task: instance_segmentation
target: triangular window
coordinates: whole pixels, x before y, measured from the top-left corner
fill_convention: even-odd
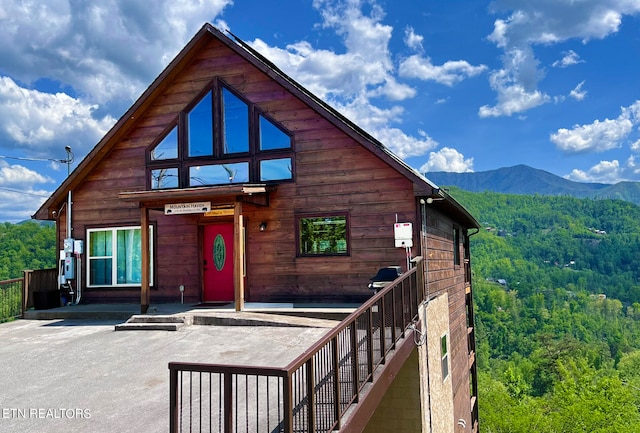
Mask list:
[[[264,116],[260,115],[259,118],[259,127],[260,131],[259,144],[261,151],[268,150],[291,148],[291,137],[284,132]]]
[[[177,127],[176,125],[150,152],[150,159],[156,161],[161,160],[176,159],[178,156],[178,148]]]

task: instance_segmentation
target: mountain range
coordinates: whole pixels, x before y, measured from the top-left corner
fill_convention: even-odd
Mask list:
[[[424,174],[427,178],[440,187],[454,186],[470,192],[481,192],[488,191],[509,194],[532,195],[546,195],[559,196],[563,195],[581,198],[606,199],[619,199],[640,205],[640,182],[623,181],[615,184],[575,182],[558,176],[544,170],[536,169],[526,165],[518,165],[480,172],[460,173],[446,172],[429,172]]]

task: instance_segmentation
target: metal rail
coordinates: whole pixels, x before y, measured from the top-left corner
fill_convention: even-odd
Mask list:
[[[364,388],[374,380],[374,372],[387,358],[398,342],[405,337],[405,330],[418,316],[418,307],[425,298],[424,261],[420,256],[414,259],[415,266],[372,297],[337,326],[287,366],[283,368],[240,366],[173,362],[169,364],[170,376],[170,432],[268,433],[329,432],[340,429],[342,418],[350,407],[358,403]]]
[[[0,322],[5,322],[21,316],[23,308],[22,303],[23,283],[24,281],[22,277],[17,279],[13,279],[0,281]]]

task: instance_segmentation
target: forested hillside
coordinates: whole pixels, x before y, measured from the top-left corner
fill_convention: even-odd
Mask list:
[[[55,267],[56,256],[55,235],[55,225],[41,225],[31,220],[20,224],[0,223],[0,280],[16,278],[21,277],[25,269],[42,269]]]
[[[471,193],[452,188],[450,194],[462,203],[483,225],[482,230],[471,238],[471,247],[475,300],[480,419],[482,432],[640,432],[640,208],[628,202],[557,197],[509,195],[494,193]]]

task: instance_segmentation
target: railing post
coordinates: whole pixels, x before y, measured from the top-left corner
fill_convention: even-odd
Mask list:
[[[419,302],[418,299],[418,295],[417,288],[418,290],[417,279],[417,274],[415,271],[414,274],[410,276],[409,281],[410,305],[409,303],[410,309],[410,315],[409,320],[411,321],[417,314],[417,307]]]
[[[401,308],[401,330],[402,328],[401,337],[405,339],[405,331],[406,327],[405,312],[406,305],[405,300],[404,280],[402,280],[399,287],[401,298],[400,296]]]
[[[332,358],[334,377],[333,379],[334,383],[334,414],[336,422],[335,430],[339,430],[341,425],[341,411],[340,404],[341,406],[340,391],[340,383],[339,366],[340,360],[339,360],[338,337],[339,333],[331,340],[332,344]],[[310,432],[314,432],[316,430],[310,430]]]
[[[21,318],[24,318],[24,315],[27,309],[29,297],[29,287],[31,278],[32,270],[23,270],[22,291],[22,299],[21,314]]]
[[[223,412],[224,419],[223,428],[225,433],[231,433],[233,430],[233,385],[232,380],[233,374],[228,372],[223,374],[223,379],[224,383],[223,388],[224,398],[223,408],[224,414]]]
[[[367,357],[368,377],[368,381],[373,382],[373,343],[372,309],[370,306],[367,310],[368,318],[368,323],[366,332],[367,344]]]
[[[293,406],[292,383],[293,381],[291,376],[293,372],[289,372],[283,379],[284,380],[283,387],[283,404],[284,408],[283,421],[284,433],[293,433]]]
[[[179,430],[178,419],[179,421],[178,412],[178,370],[171,368],[171,364],[169,365],[170,373],[170,433],[177,433]]]
[[[306,387],[308,407],[307,406],[308,424],[308,432],[316,432],[316,419],[314,386],[314,379],[315,375],[313,357],[312,357],[305,363],[306,375]]]
[[[397,339],[396,330],[397,326],[396,307],[397,309],[395,295],[396,287],[398,286],[394,286],[391,290],[390,292],[392,304],[392,310],[391,315],[392,313],[392,347],[395,348],[396,346],[396,337]]]
[[[380,299],[379,304],[378,313],[380,317],[379,326],[380,324],[380,342],[381,364],[384,364],[386,361],[386,355],[385,342],[386,334],[385,319],[385,315],[384,294]]]
[[[359,364],[357,331],[356,321],[355,320],[350,324],[351,332],[351,345],[353,353],[352,367],[353,387],[354,392],[355,396],[355,403],[359,402]]]

